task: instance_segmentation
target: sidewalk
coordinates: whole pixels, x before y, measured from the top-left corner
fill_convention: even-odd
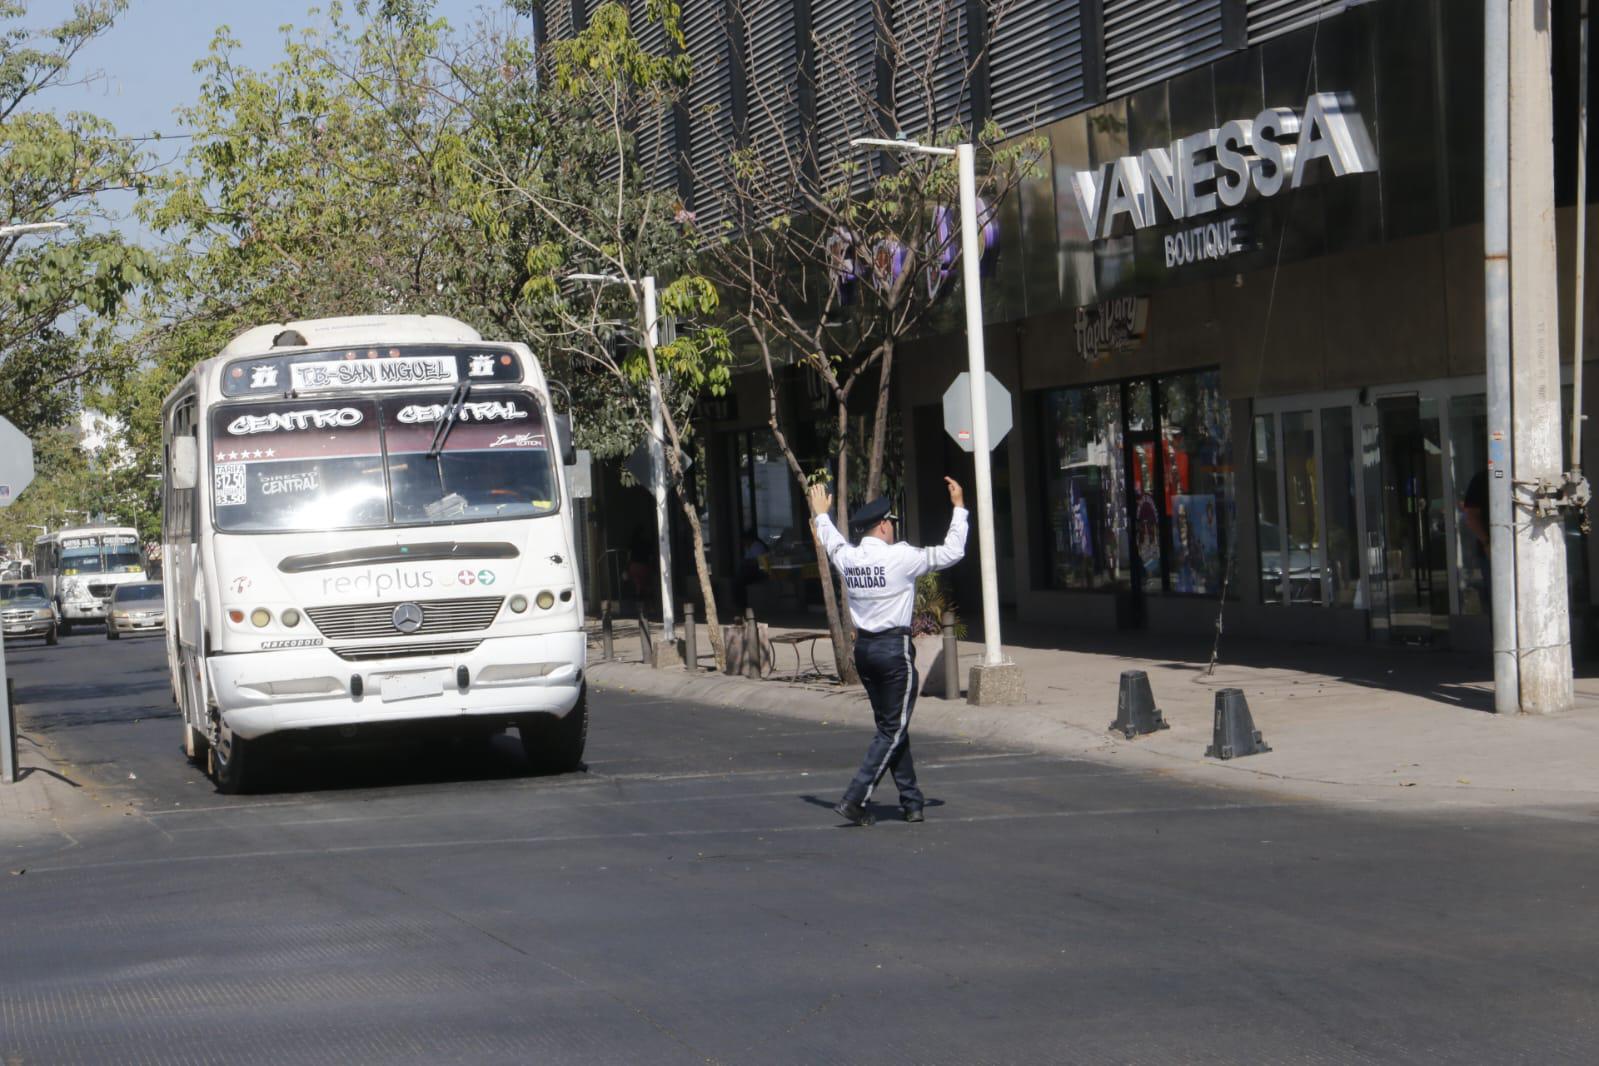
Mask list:
[[[1006,652],[1025,670],[1028,703],[1020,707],[982,708],[925,696],[918,701],[913,733],[972,740],[1012,749],[1037,750],[1163,772],[1217,785],[1255,788],[1337,803],[1512,807],[1599,804],[1599,678],[1578,678],[1575,709],[1561,716],[1494,716],[1490,666],[1476,657],[1414,649],[1378,647],[1336,648],[1223,638],[1219,665],[1207,675],[1210,642],[1144,633],[1094,633],[1020,628],[1007,636]],[[700,626],[697,646],[705,672],[693,676],[681,667],[655,671],[642,665],[636,627],[616,634],[617,661],[602,663],[598,644],[591,645],[591,675],[596,685],[806,719],[859,725],[864,746],[870,719],[862,690],[791,679],[794,659],[787,648],[778,648],[777,674],[758,682],[714,674],[707,634]],[[1240,687],[1271,752],[1226,761],[1207,758],[1217,689]],[[1144,669],[1170,729],[1129,741],[1107,729],[1115,716],[1120,673]],[[962,684],[983,646],[960,643]],[[831,646],[824,636],[816,648],[819,666],[832,672]]]

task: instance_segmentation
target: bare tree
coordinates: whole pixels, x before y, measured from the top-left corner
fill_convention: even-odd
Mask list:
[[[845,528],[851,498],[868,499],[883,491],[893,378],[899,346],[928,328],[930,317],[958,284],[960,247],[956,172],[952,159],[851,148],[852,138],[910,138],[934,146],[972,140],[979,146],[982,221],[988,240],[997,208],[1044,155],[1039,138],[1008,140],[994,124],[973,130],[970,89],[995,31],[1018,0],[990,0],[977,47],[966,23],[967,5],[939,0],[865,0],[829,7],[853,16],[815,19],[808,60],[792,77],[770,68],[772,49],[759,47],[779,5],[769,0],[735,0],[729,27],[734,56],[757,57],[746,81],[746,120],[711,169],[694,173],[696,188],[722,201],[716,214],[729,220],[710,236],[706,270],[727,293],[730,314],[755,347],[768,384],[770,429],[800,490],[827,472],[806,468],[786,427],[779,397],[784,368],[795,364],[818,378],[832,406],[831,451],[839,525]],[[845,680],[853,680],[846,588],[835,591],[825,552],[814,543],[836,658]],[[866,425],[857,433],[851,425],[868,391]],[[862,485],[851,486],[851,460],[865,465]]]

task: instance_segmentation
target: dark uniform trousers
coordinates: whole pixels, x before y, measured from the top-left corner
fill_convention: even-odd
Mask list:
[[[879,633],[859,632],[855,648],[856,668],[869,696],[875,719],[876,732],[860,768],[845,793],[844,801],[865,804],[886,770],[891,771],[900,796],[901,807],[920,810],[924,803],[923,795],[917,786],[913,761],[909,745],[908,728],[915,701],[919,678],[915,665],[912,641],[907,628]]]

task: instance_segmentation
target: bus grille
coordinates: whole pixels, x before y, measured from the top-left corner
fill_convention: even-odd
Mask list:
[[[320,632],[330,639],[338,640],[383,638],[400,635],[393,625],[394,611],[403,601],[386,603],[306,608],[306,613]],[[497,615],[503,602],[504,597],[479,597],[475,598],[416,601],[423,614],[422,626],[406,636],[438,635],[487,629]]]
[[[436,655],[454,655],[471,653],[482,643],[479,639],[458,641],[444,641],[398,645],[360,645],[337,647],[330,649],[343,660],[356,662]]]
[[[89,594],[97,599],[105,599],[111,594],[111,585],[103,583],[89,583],[88,588]]]

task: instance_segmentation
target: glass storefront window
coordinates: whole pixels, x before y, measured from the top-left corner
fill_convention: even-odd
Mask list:
[[[1234,506],[1229,410],[1221,394],[1219,371],[1211,370],[1044,393],[1042,398],[1047,457],[1045,485],[1049,532],[1051,586],[1066,589],[1136,588],[1147,593],[1219,594],[1226,579],[1231,550]]]
[[[1276,448],[1276,416],[1272,414],[1255,415],[1253,430],[1253,454],[1257,533],[1260,562],[1260,592],[1262,604],[1278,604],[1282,602],[1282,542],[1279,505],[1279,478]]]
[[[1047,516],[1049,524],[1052,586],[1067,589],[1099,589],[1112,587],[1124,575],[1128,556],[1121,400],[1117,384],[1049,392],[1043,395],[1043,424],[1046,435],[1048,460],[1045,475]]]
[[[1358,522],[1356,498],[1356,451],[1352,409],[1340,406],[1323,409],[1321,413],[1321,444],[1325,486],[1324,498],[1326,533],[1325,553],[1330,605],[1341,607],[1361,607]]]
[[[1288,603],[1294,604],[1319,605],[1322,601],[1321,554],[1318,488],[1316,473],[1315,434],[1311,411],[1283,412],[1282,419],[1284,490],[1288,571]]]
[[[1165,376],[1158,381],[1166,515],[1169,529],[1169,576],[1171,592],[1213,595],[1221,592],[1231,554],[1233,519],[1233,484],[1229,410],[1221,392],[1219,370]]]

